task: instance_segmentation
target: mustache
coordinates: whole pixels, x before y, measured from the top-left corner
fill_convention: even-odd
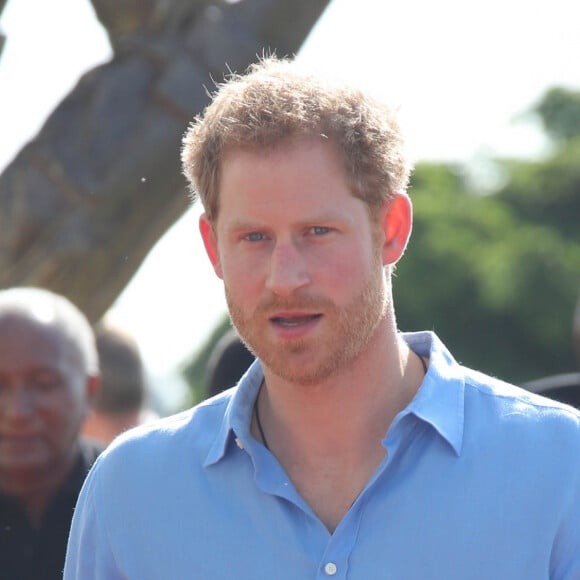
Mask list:
[[[262,299],[255,309],[255,314],[261,315],[270,316],[282,311],[301,311],[316,312],[334,308],[334,303],[329,299],[318,296],[280,297],[275,295],[271,295]]]

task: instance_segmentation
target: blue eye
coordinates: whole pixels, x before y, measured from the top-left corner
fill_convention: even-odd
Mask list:
[[[326,234],[330,232],[330,228],[322,226],[312,226],[314,227],[310,228],[310,232],[315,235],[318,236]]]
[[[264,235],[262,233],[258,232],[252,232],[248,234],[243,238],[250,242],[256,242],[261,241],[264,239]]]

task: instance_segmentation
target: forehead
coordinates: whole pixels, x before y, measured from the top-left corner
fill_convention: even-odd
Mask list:
[[[289,216],[293,213],[302,214],[306,211],[325,211],[339,203],[358,202],[352,194],[341,152],[334,143],[322,137],[312,138],[288,139],[271,148],[229,148],[222,157],[219,194],[220,198],[220,211],[232,215],[240,216],[250,209],[255,210],[261,208],[271,209],[277,206]]]
[[[65,360],[72,360],[77,353],[75,347],[62,329],[54,324],[18,313],[0,314],[0,371],[30,365],[36,365],[54,368],[60,367]]]

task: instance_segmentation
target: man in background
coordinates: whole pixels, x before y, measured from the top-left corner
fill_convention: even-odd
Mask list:
[[[215,346],[208,362],[205,391],[207,397],[212,397],[236,385],[245,372],[246,372],[255,358],[240,338],[236,331],[232,328],[222,336]]]
[[[33,288],[15,288],[0,291],[0,579],[5,580],[56,580],[62,577],[67,539],[75,502],[87,472],[102,448],[80,438],[81,425],[88,410],[90,400],[98,388],[98,360],[92,329],[84,315],[67,299],[46,290]]]
[[[108,444],[123,431],[157,417],[156,413],[147,407],[147,393],[144,367],[141,355],[135,339],[123,330],[108,323],[100,323],[95,330],[101,378],[100,387],[95,396],[83,426],[83,436]]]

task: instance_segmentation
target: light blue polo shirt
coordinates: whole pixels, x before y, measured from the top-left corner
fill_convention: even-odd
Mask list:
[[[281,580],[338,579],[361,580],[509,580],[580,579],[580,413],[458,365],[438,338],[430,333],[403,334],[412,349],[430,359],[429,370],[413,402],[397,416],[384,438],[387,455],[332,536],[300,496],[276,459],[248,431],[253,405],[263,375],[259,363],[254,364],[237,387],[184,413],[132,430],[113,443],[96,463],[86,481],[73,517],[64,580]]]

